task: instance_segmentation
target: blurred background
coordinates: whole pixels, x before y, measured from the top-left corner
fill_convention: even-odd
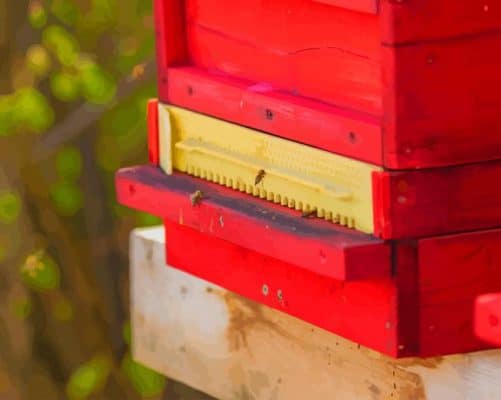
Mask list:
[[[0,399],[197,399],[201,396],[134,362],[130,356],[130,338],[128,286],[128,236],[133,227],[157,225],[159,221],[148,215],[123,208],[115,202],[113,176],[118,167],[146,162],[146,101],[156,94],[152,0],[0,0],[0,364]]]

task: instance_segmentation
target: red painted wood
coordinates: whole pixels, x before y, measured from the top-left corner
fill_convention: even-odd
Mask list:
[[[258,302],[280,310],[379,351],[394,356],[413,356],[428,357],[481,350],[493,347],[475,336],[473,311],[476,298],[486,290],[501,290],[501,230],[426,239],[416,242],[401,242],[395,245],[395,279],[387,280],[341,283],[337,281],[291,265],[253,251],[199,232],[171,221],[166,221],[167,249],[167,262],[172,265]],[[263,295],[263,285],[267,285],[268,295]],[[282,293],[282,301],[276,296],[279,289]]]
[[[501,162],[497,161],[458,167],[413,171],[375,173],[373,182],[374,186],[374,198],[375,232],[376,236],[395,239],[419,237],[491,228],[501,226],[501,186],[497,183],[501,182]]]
[[[379,0],[311,0],[315,2],[332,5],[339,7],[346,8],[352,10],[374,14],[378,14],[379,4]]]
[[[217,0],[186,0],[187,14],[187,38],[190,57],[193,64],[204,69],[213,70],[257,82],[270,82],[277,89],[297,95],[320,99],[329,103],[377,114],[381,113],[381,95],[382,87],[377,17],[366,14],[356,13],[306,0],[276,0],[272,2],[264,2],[257,0],[235,0],[224,4],[225,12],[221,13],[221,3]],[[347,25],[357,24],[358,35],[346,35]]]
[[[384,48],[384,70],[386,86],[384,104],[383,131],[384,164],[390,168],[416,168],[501,159],[501,121],[500,116],[501,106],[499,70],[501,66],[501,53],[491,50],[501,47],[501,35],[489,35],[465,40],[452,40],[395,48]]]
[[[159,132],[158,109],[158,99],[153,99],[148,101],[147,110],[148,139],[148,146],[149,162],[153,165],[159,165]]]
[[[476,299],[475,310],[475,333],[480,339],[497,346],[501,346],[501,293],[494,293],[480,296]]]
[[[329,151],[339,153],[378,165],[382,164],[381,131],[378,119],[370,116],[284,93],[275,90],[269,85],[257,85],[252,82],[216,74],[212,74],[196,68],[184,67],[168,69],[169,82],[167,96],[168,101],[183,107],[274,134],[292,140]]]
[[[309,0],[278,0],[272,3],[255,0],[237,0],[224,4],[216,0],[157,0],[159,9],[170,9],[172,13],[163,12],[164,18],[157,17],[160,35],[159,50],[160,98],[164,101],[178,101],[199,111],[214,115],[226,114],[228,120],[260,129],[294,139],[298,135],[285,123],[266,124],[262,122],[262,113],[252,114],[253,109],[264,110],[277,104],[269,96],[253,97],[254,104],[249,115],[244,110],[214,114],[214,103],[223,104],[216,92],[203,91],[208,98],[188,99],[167,83],[169,67],[180,66],[196,69],[198,74],[216,80],[208,86],[217,87],[221,83],[214,75],[263,90],[284,96],[280,105],[284,112],[297,110],[297,102],[325,103],[325,107],[343,108],[372,115],[383,133],[382,143],[373,148],[368,141],[355,149],[337,137],[338,126],[344,128],[346,120],[332,121],[336,117],[315,113],[311,119],[325,131],[333,125],[333,138],[327,140],[326,145],[315,137],[315,146],[360,159],[374,161],[391,169],[411,169],[464,164],[501,158],[499,113],[501,108],[499,70],[501,54],[492,50],[501,46],[500,6],[480,3],[475,0],[460,2],[453,0],[394,1],[382,0],[381,17]],[[224,99],[247,96],[246,87],[229,97],[226,89],[221,93]],[[174,42],[170,47],[160,32]],[[231,100],[227,105],[237,110]],[[364,3],[355,2],[354,8]],[[173,23],[167,23],[167,14]]]
[[[477,297],[484,294],[501,291],[501,229],[495,230],[432,238],[419,241],[418,249],[419,253],[420,321],[420,355],[429,356],[453,352],[467,352],[485,348],[489,346],[477,338],[474,329],[474,308]]]
[[[186,42],[185,19],[185,9],[184,0],[154,0],[154,6],[156,33],[156,40],[157,62],[159,79],[158,80],[158,86],[160,97],[162,99],[167,87],[167,81],[166,70],[168,66],[173,66],[188,63],[188,55]]]
[[[277,205],[195,178],[182,174],[166,175],[159,169],[147,166],[120,170],[116,178],[117,197],[119,202],[130,207],[136,208],[196,229],[208,235],[223,239],[260,253],[268,255],[316,273],[320,275],[347,281],[383,278],[390,276],[390,246],[382,241],[367,235],[343,228],[322,220],[301,218],[299,213]],[[204,198],[198,205],[193,206],[189,196],[198,190],[202,191]]]
[[[501,182],[501,161],[442,169],[374,173],[373,186],[373,200],[375,236],[385,239],[406,239],[492,228],[501,226],[501,187],[495,183]],[[288,215],[298,215],[295,211],[254,198],[231,189],[179,174],[187,182],[193,182],[189,186],[194,193],[197,185],[217,192],[221,198],[233,199],[252,205],[256,201],[264,207],[270,207]],[[158,186],[162,186],[168,195],[169,185],[174,184],[173,178],[166,175],[162,171],[146,168],[136,168],[138,179],[147,179],[150,174]],[[333,229],[344,229],[327,222],[314,219],[311,223],[318,223]],[[153,191],[147,204],[158,204]],[[184,193],[184,202],[189,205],[189,194]],[[133,177],[136,172],[129,172]],[[177,215],[178,209],[173,213]]]
[[[381,0],[380,4],[381,24],[381,34],[383,42],[392,44],[413,43],[460,36],[464,36],[499,31],[501,27],[501,4],[497,1],[461,0],[405,0],[401,1],[389,0]]]
[[[117,197],[122,204],[158,215],[166,221],[168,239],[167,257],[170,264],[239,293],[387,354],[425,357],[480,350],[491,347],[475,334],[475,301],[484,294],[501,292],[501,229],[483,231],[405,241],[395,241],[390,245],[373,237],[338,227],[324,221],[303,219],[294,211],[182,174],[167,176],[158,168],[147,166],[120,170],[116,177]],[[282,289],[283,303],[276,297],[259,295],[265,283],[273,294]],[[189,196],[199,189],[204,195],[200,203],[193,205]],[[436,189],[445,184],[445,180],[433,182]],[[400,181],[400,191],[408,190]],[[476,313],[477,320],[486,317]]]
[[[404,354],[398,347],[396,339],[397,324],[395,311],[397,299],[395,287],[391,279],[375,281],[353,282],[344,283],[316,273],[264,255],[167,220],[166,225],[166,259],[168,264],[221,286],[248,298],[302,319],[315,325],[392,356]]]
[[[398,296],[396,312],[398,345],[398,349],[401,354],[414,355],[420,355],[419,343],[420,339],[419,330],[420,324],[419,301],[418,258],[419,256],[416,241],[400,241],[393,243],[393,258],[392,266],[395,282],[398,292]]]

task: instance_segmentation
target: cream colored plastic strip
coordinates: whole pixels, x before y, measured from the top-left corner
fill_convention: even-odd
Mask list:
[[[368,233],[373,233],[372,186],[371,175],[373,171],[381,171],[379,167],[314,148],[173,106],[159,105],[160,163],[163,170],[170,175],[175,170],[204,179],[305,212],[311,212],[322,218]]]

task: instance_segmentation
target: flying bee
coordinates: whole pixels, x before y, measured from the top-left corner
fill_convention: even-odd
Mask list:
[[[190,195],[190,200],[193,207],[200,204],[200,203],[203,198],[203,192],[199,190],[197,190],[197,191]]]
[[[311,209],[313,210],[308,210],[303,212],[301,216],[303,218],[309,218],[315,215],[316,215],[317,211],[316,209]]]
[[[256,176],[255,181],[255,185],[258,185],[264,178],[266,174],[265,170],[261,169],[262,170],[259,170]]]

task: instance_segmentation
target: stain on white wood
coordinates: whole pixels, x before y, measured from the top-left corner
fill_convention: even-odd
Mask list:
[[[131,261],[133,352],[138,361],[172,378],[222,400],[301,400],[308,399],[365,400],[391,399],[414,400],[428,399],[439,400],[468,400],[501,399],[501,351],[484,352],[425,360],[409,359],[396,361],[292,317],[243,298],[233,293],[166,265],[164,254],[165,244],[163,227],[133,231],[131,238]]]

